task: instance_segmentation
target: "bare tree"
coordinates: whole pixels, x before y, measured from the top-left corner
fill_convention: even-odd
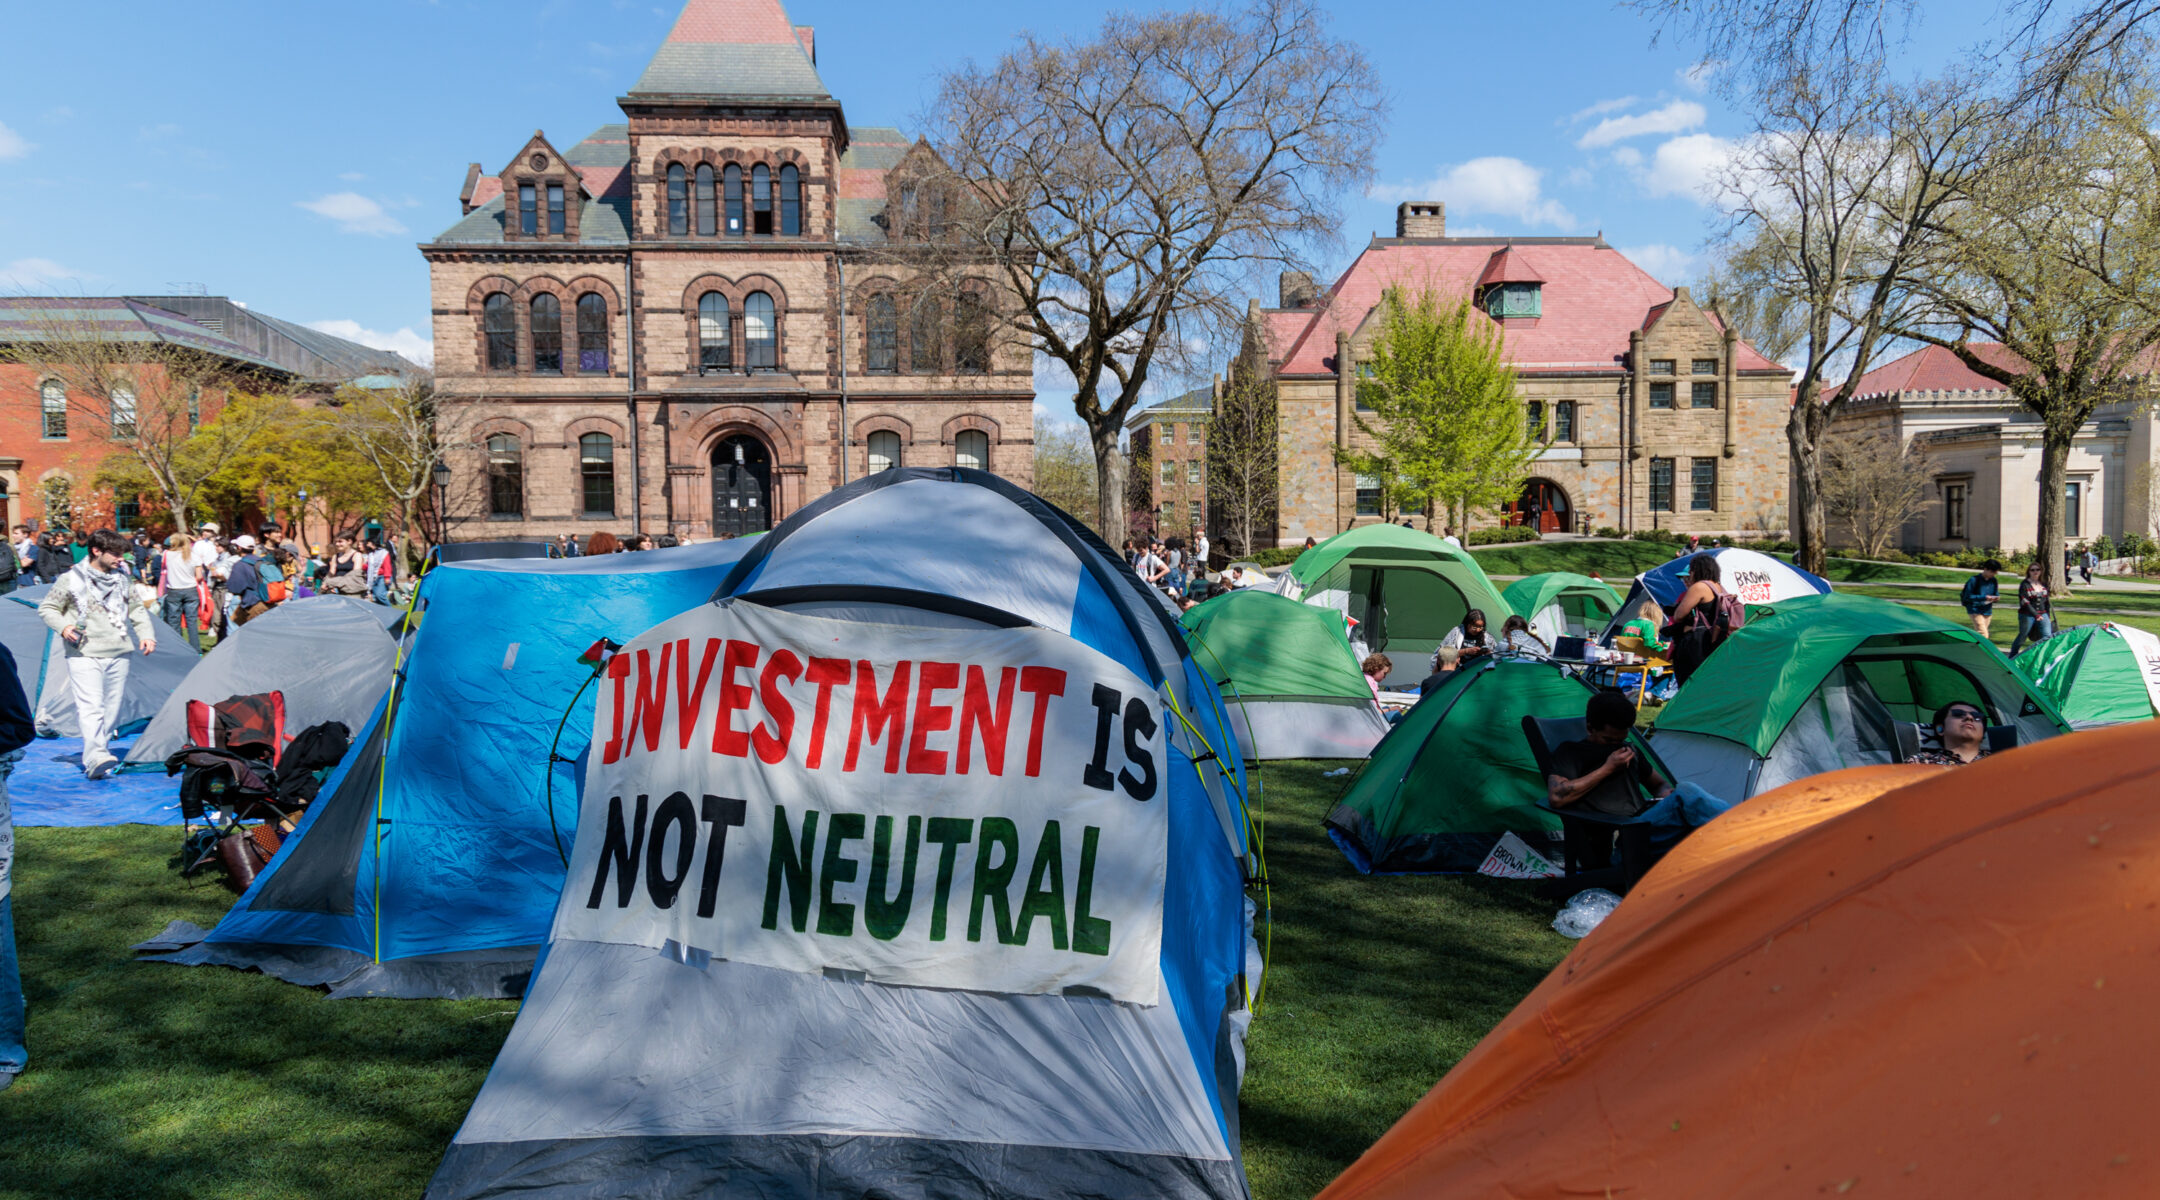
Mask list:
[[[1719,255],[1698,280],[1694,291],[1725,323],[1733,327],[1744,340],[1773,362],[1785,363],[1806,338],[1806,307],[1775,287],[1773,245],[1759,238],[1725,242]]]
[[[1012,305],[997,312],[1014,338],[1063,365],[1075,380],[1074,409],[1091,434],[1105,535],[1122,536],[1112,517],[1124,509],[1117,478],[1119,432],[1158,369],[1182,368],[1213,333],[1232,328],[1265,269],[1300,263],[1306,250],[1334,236],[1340,196],[1368,182],[1385,108],[1375,72],[1359,46],[1328,36],[1322,11],[1308,0],[1253,0],[1240,12],[1113,14],[1093,41],[1053,44],[1030,37],[988,69],[969,65],[944,78],[929,120],[935,146],[967,198],[946,213],[951,243],[994,265]]]
[[[365,464],[385,494],[397,504],[409,569],[417,570],[425,550],[416,544],[417,514],[432,482],[432,469],[442,452],[433,377],[416,371],[403,377],[394,389],[369,389],[348,385],[339,390],[321,419],[339,442]]]
[[[1238,359],[1232,364],[1209,423],[1206,444],[1210,522],[1227,557],[1248,558],[1258,550],[1263,537],[1272,546],[1276,531],[1278,472],[1278,402],[1273,372],[1269,369],[1264,325],[1256,318],[1249,321]]]
[[[1905,449],[1884,429],[1840,433],[1825,447],[1823,459],[1822,498],[1828,518],[1845,526],[1863,557],[1878,558],[1897,541],[1907,523],[1924,513],[1930,504],[1931,464],[1919,443]]]

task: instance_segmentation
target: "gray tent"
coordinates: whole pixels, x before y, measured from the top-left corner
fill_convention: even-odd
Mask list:
[[[403,612],[359,598],[327,595],[289,601],[240,627],[201,658],[159,709],[125,759],[128,765],[157,766],[188,742],[187,706],[194,699],[213,704],[235,696],[277,691],[283,695],[287,736],[325,721],[341,721],[356,738],[388,688],[397,653],[397,642],[385,629],[384,615]]]
[[[24,691],[33,703],[37,733],[43,737],[77,737],[81,735],[61,639],[46,627],[36,609],[52,585],[41,585],[9,593],[0,604],[0,639],[14,655]],[[124,735],[144,726],[200,658],[178,632],[159,626],[157,653],[133,656],[114,733]]]

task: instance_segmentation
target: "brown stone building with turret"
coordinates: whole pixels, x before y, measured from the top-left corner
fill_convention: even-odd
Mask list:
[[[906,245],[933,233],[939,206],[915,195],[910,166],[931,151],[891,128],[850,126],[816,71],[813,31],[791,25],[777,0],[688,0],[666,41],[620,105],[624,120],[562,147],[538,131],[494,173],[471,167],[461,197],[465,217],[420,249],[429,263],[452,534],[459,539],[633,530],[698,538],[756,532],[849,480],[891,466],[973,466],[1029,483],[1032,469],[1032,375],[1029,351],[995,338],[985,307],[999,303],[985,279],[919,287],[906,265]]]
[[[1760,535],[1788,528],[1786,422],[1790,371],[1763,357],[1682,289],[1667,289],[1598,237],[1447,237],[1443,205],[1418,201],[1400,206],[1395,238],[1375,238],[1331,288],[1322,292],[1303,274],[1285,273],[1277,307],[1253,306],[1252,329],[1265,339],[1279,397],[1279,542],[1289,546],[1382,519],[1378,484],[1336,464],[1331,447],[1361,447],[1369,440],[1356,424],[1355,371],[1378,329],[1376,309],[1387,287],[1432,288],[1448,299],[1467,291],[1501,330],[1530,422],[1542,424],[1552,437],[1517,500],[1496,518],[1555,531],[1590,532],[1603,527]]]

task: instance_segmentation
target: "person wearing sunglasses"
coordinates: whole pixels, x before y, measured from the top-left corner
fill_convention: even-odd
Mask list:
[[[1940,743],[1940,749],[1925,749],[1909,757],[1908,762],[1953,766],[1968,765],[1988,755],[1986,715],[1972,702],[1954,701],[1938,710],[1934,723]]]

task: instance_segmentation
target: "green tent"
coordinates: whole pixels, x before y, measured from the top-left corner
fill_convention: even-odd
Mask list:
[[[1953,700],[1977,701],[1994,724],[2015,725],[2020,745],[2068,731],[2051,702],[2028,685],[1996,647],[1969,629],[1888,601],[1842,594],[1804,596],[1748,608],[1749,621],[1716,650],[1658,716],[1652,743],[1678,777],[1734,802],[1793,780],[1844,767],[1896,761],[1895,722],[1927,723],[1940,706]]]
[[[1228,593],[1189,609],[1180,618],[1194,650],[1193,660],[1218,687],[1248,760],[1306,758],[1364,758],[1388,730],[1349,643],[1341,615],[1256,588]]]
[[[1602,580],[1571,572],[1551,572],[1523,577],[1508,586],[1502,596],[1512,612],[1530,620],[1534,632],[1549,645],[1561,636],[1594,637],[1607,626],[1620,607],[1620,596]]]
[[[1339,612],[1357,623],[1351,635],[1354,650],[1388,653],[1394,667],[1385,685],[1413,686],[1429,675],[1431,655],[1445,636],[1473,607],[1484,611],[1495,630],[1508,609],[1505,601],[1471,554],[1429,534],[1401,526],[1374,524],[1354,528],[1307,549],[1278,580],[1278,591],[1292,599]]]
[[[2160,710],[2160,636],[2112,622],[2075,626],[2034,644],[2012,661],[2013,668],[2056,706],[2075,729],[2150,719]]]
[[[1327,831],[1360,872],[1409,873],[1476,871],[1504,833],[1511,832],[1558,860],[1559,820],[1536,806],[1548,791],[1519,724],[1525,715],[1551,719],[1581,717],[1592,689],[1575,674],[1540,660],[1498,658],[1455,672],[1418,702],[1377,747],[1326,820]]]

